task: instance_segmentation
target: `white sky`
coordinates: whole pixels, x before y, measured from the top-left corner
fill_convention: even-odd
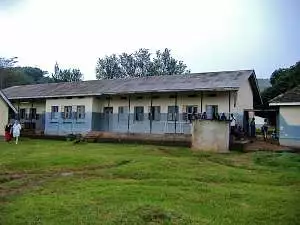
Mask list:
[[[300,21],[300,3],[296,0],[160,0],[27,0],[0,0],[0,26],[2,31],[0,35],[0,57],[19,56],[19,65],[37,66],[52,73],[56,60],[62,68],[77,67],[84,73],[85,79],[95,79],[95,67],[97,58],[107,54],[129,52],[142,48],[149,48],[152,52],[166,47],[172,49],[174,55],[179,59],[183,60],[193,72],[201,72],[219,70],[255,69],[258,77],[269,77],[272,71],[283,66],[290,66],[300,59],[300,25],[294,21]]]

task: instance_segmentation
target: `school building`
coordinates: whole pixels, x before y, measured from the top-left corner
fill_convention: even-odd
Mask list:
[[[3,94],[9,99],[18,112],[17,116],[25,128],[31,129],[38,133],[49,135],[85,134],[91,131],[101,131],[127,133],[151,133],[155,134],[176,133],[189,134],[191,130],[191,116],[195,114],[201,116],[205,111],[208,119],[212,119],[214,115],[224,112],[227,118],[233,113],[241,127],[246,127],[249,119],[247,113],[262,103],[260,94],[254,70],[241,70],[237,71],[230,71],[199,73],[182,75],[172,75],[110,80],[97,80],[66,83],[53,83],[18,86],[11,87],[3,90]],[[11,109],[8,117],[13,118],[13,113]]]

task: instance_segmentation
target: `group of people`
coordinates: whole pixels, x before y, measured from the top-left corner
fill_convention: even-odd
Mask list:
[[[13,124],[12,123],[8,123],[5,127],[5,141],[10,142],[14,137],[15,139],[15,143],[18,144],[20,133],[22,128],[19,122],[20,121],[15,120]]]
[[[207,113],[205,112],[201,113],[193,113],[191,117],[190,116],[190,120],[200,119],[204,120],[208,119]],[[223,120],[223,121],[227,120],[227,118],[225,114],[226,113],[221,113],[221,115],[217,113],[216,113],[212,115],[212,119],[215,120]]]
[[[254,116],[251,120],[250,125],[250,136],[254,138],[255,136],[256,138],[256,128],[255,119]],[[266,139],[267,141],[268,128],[268,124],[267,119],[264,119],[264,123],[262,127],[261,126],[261,131],[263,135],[265,141]]]

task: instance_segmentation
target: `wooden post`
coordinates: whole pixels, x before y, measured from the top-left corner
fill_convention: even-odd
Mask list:
[[[177,96],[178,98],[177,93],[175,93],[175,135],[177,132],[177,113],[179,113],[179,109],[177,110],[176,111],[177,107]]]
[[[152,93],[150,93],[150,114],[149,112],[150,120],[150,133],[152,133],[152,120],[154,115],[151,114],[153,113],[152,110],[153,101],[152,98]]]
[[[201,93],[201,115],[203,111],[203,90]]]
[[[230,119],[231,106],[231,92],[229,90],[229,117]]]
[[[17,120],[20,120],[20,100],[18,100],[18,111]]]
[[[128,125],[127,123],[128,132],[129,134],[130,128],[130,102],[131,104],[130,99],[130,94],[128,97]]]

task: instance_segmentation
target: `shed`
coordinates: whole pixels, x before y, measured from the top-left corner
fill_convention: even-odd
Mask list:
[[[300,115],[299,117],[300,111],[300,85],[276,97],[270,101],[270,106],[277,107],[279,111],[279,141],[281,145],[291,147],[300,148]]]

